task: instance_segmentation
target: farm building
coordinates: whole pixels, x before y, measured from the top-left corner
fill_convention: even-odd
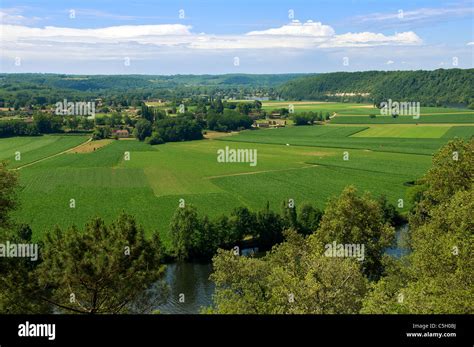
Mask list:
[[[116,130],[114,131],[114,135],[115,135],[120,138],[128,138],[129,136],[129,131],[126,129],[122,129],[124,130]]]
[[[285,127],[286,125],[286,120],[278,119],[271,119],[263,121],[254,123],[254,127],[261,128],[268,128],[273,127],[271,128],[280,127]]]

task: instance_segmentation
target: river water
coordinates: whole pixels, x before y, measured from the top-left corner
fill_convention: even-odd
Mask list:
[[[175,263],[167,265],[165,278],[170,290],[166,303],[156,307],[162,314],[195,314],[199,313],[202,307],[209,307],[212,303],[212,295],[214,291],[214,284],[209,279],[212,269],[212,264],[186,263]]]
[[[165,277],[170,289],[169,295],[166,302],[156,308],[163,314],[198,314],[203,307],[208,307],[212,305],[212,296],[214,292],[214,283],[208,279],[213,269],[211,264],[189,263],[175,263],[167,265]],[[396,238],[396,246],[387,249],[386,253],[396,257],[404,255],[407,251],[403,246],[404,237],[408,229],[408,224],[397,229]],[[241,251],[243,255],[248,255],[259,250],[253,249],[246,249]]]

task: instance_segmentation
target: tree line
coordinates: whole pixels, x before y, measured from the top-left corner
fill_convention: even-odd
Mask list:
[[[403,101],[418,101],[424,106],[439,106],[462,105],[474,108],[474,96],[471,92],[474,88],[474,69],[439,69],[432,71],[377,71],[355,72],[339,72],[319,74],[314,76],[307,76],[289,81],[279,87],[280,96],[287,100],[310,100],[368,102],[372,102],[377,105],[381,102],[389,99]],[[349,93],[349,95],[335,95],[338,93]]]

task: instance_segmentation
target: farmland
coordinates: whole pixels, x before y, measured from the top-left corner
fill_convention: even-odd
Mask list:
[[[262,108],[267,111],[271,111],[281,108],[288,108],[293,105],[295,113],[312,111],[317,112],[321,111],[324,112],[336,113],[339,115],[350,116],[348,115],[357,116],[374,114],[376,115],[380,115],[380,110],[371,104],[330,102],[314,101],[262,101]],[[420,107],[420,114],[425,115],[454,114],[469,114],[474,115],[474,111],[458,108],[434,107]]]
[[[406,201],[401,211],[407,211],[409,204],[406,194],[407,183],[419,178],[431,166],[431,155],[452,137],[468,138],[474,135],[474,127],[469,125],[353,124],[334,125],[332,121],[325,125],[293,126],[278,129],[248,130],[229,136],[211,136],[206,140],[169,143],[153,146],[134,140],[100,140],[77,147],[88,139],[84,136],[43,136],[0,139],[1,159],[10,161],[10,168],[19,168],[21,189],[19,193],[21,206],[14,216],[17,220],[32,225],[35,240],[56,224],[64,227],[74,224],[81,226],[95,215],[111,220],[122,211],[135,215],[148,232],[159,231],[166,246],[170,245],[169,222],[181,198],[188,204],[195,205],[201,213],[216,217],[240,206],[259,209],[269,203],[272,209],[279,211],[282,201],[292,198],[298,204],[309,202],[323,209],[329,197],[339,193],[346,185],[353,184],[361,190],[371,191],[374,196],[386,195],[390,202],[396,204],[399,199]],[[218,163],[216,159],[217,150],[227,147],[237,149],[256,149],[258,154],[258,163],[254,168],[247,163]],[[333,108],[339,110],[346,106],[354,110],[357,106],[333,104]],[[20,161],[13,160],[16,151],[23,153]],[[448,111],[445,117],[465,116]],[[75,209],[69,206],[71,198],[75,201]],[[130,153],[130,160],[125,159],[125,152]],[[348,153],[348,160],[344,160],[343,153]],[[346,116],[355,120],[359,116]]]
[[[413,116],[400,116],[395,118],[388,116],[376,116],[375,118],[371,118],[368,116],[342,116],[338,115],[331,120],[331,123],[336,124],[445,124],[468,123],[474,123],[474,113],[447,113],[445,114],[439,114],[423,115],[422,113],[418,119],[413,118]]]

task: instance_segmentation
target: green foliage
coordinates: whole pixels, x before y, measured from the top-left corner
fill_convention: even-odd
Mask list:
[[[308,235],[316,231],[319,226],[323,213],[322,211],[316,208],[309,204],[306,203],[300,206],[299,218],[298,223],[302,234]]]
[[[220,250],[213,260],[214,271],[210,278],[216,283],[216,289],[214,297],[214,307],[209,311],[221,314],[299,314],[303,313],[322,314],[344,314],[357,313],[361,307],[361,302],[366,290],[367,282],[355,261],[348,259],[326,257],[321,254],[319,249],[293,231],[288,231],[285,242],[275,247],[266,256],[257,259],[237,256],[232,252]]]
[[[38,130],[38,132],[42,134],[55,133],[61,132],[62,126],[62,122],[63,120],[61,116],[55,116],[47,115],[42,113],[38,113],[33,116],[35,126]]]
[[[3,228],[8,227],[10,223],[10,212],[17,207],[17,190],[16,192],[18,176],[13,172],[8,170],[5,162],[0,162],[0,229]]]
[[[326,244],[330,244],[335,241],[338,244],[363,244],[365,249],[365,259],[363,263],[363,272],[368,278],[375,279],[379,277],[383,272],[382,259],[385,249],[393,243],[395,232],[394,228],[385,220],[384,212],[379,202],[373,200],[368,193],[358,197],[357,190],[352,186],[345,188],[339,197],[331,199],[328,203],[321,221],[319,229],[316,231],[314,240],[319,243],[322,249]]]
[[[298,126],[303,125],[312,125],[315,121],[323,119],[319,119],[317,113],[313,112],[302,112],[300,113],[294,113],[291,118],[294,122],[294,125]]]
[[[0,137],[23,136],[32,136],[41,135],[37,128],[36,124],[27,123],[21,120],[8,120],[6,121],[0,121]]]
[[[244,114],[240,114],[236,111],[226,109],[223,115],[218,114],[210,112],[206,117],[207,125],[208,129],[212,130],[221,131],[232,131],[250,128],[253,123],[252,119],[248,116]]]
[[[101,126],[95,128],[92,134],[92,139],[95,140],[106,139],[110,137],[111,135],[111,130],[109,126]]]
[[[424,191],[418,195],[417,204],[410,218],[410,244],[412,252],[403,258],[393,267],[387,267],[386,276],[372,287],[370,293],[364,302],[363,312],[370,313],[458,314],[473,314],[474,284],[472,274],[474,270],[474,259],[472,255],[474,251],[474,226],[472,218],[472,212],[474,208],[473,177],[473,141],[454,140],[442,148],[433,158],[433,166],[422,179]],[[459,155],[458,160],[453,160],[453,151],[458,151]]]
[[[46,235],[42,253],[43,262],[38,266],[35,274],[40,285],[47,289],[50,295],[46,300],[62,312],[88,313],[90,314],[107,313],[149,312],[160,299],[163,292],[159,290],[144,292],[164,275],[164,266],[160,265],[162,253],[160,241],[156,235],[150,240],[146,239],[142,228],[137,225],[134,218],[123,213],[116,221],[107,226],[102,219],[97,218],[88,223],[82,232],[73,227],[65,231],[57,228]]]
[[[170,117],[160,120],[156,123],[155,127],[157,135],[165,142],[188,141],[194,140],[198,140],[203,138],[201,125],[197,121],[184,116],[171,118]]]
[[[135,124],[134,135],[138,140],[143,141],[152,134],[152,126],[151,122],[145,119],[141,119]]]
[[[153,132],[151,136],[146,138],[145,141],[147,144],[154,145],[163,144],[164,142],[165,141],[161,138],[157,132]]]
[[[201,224],[195,207],[187,205],[187,206],[177,208],[170,223],[170,231],[173,254],[178,260],[185,260],[189,258],[192,252],[194,235],[199,234],[200,232]]]
[[[417,205],[411,218],[410,223],[413,227],[417,227],[429,218],[432,207],[448,200],[458,191],[472,189],[474,160],[474,139],[466,141],[462,139],[454,139],[449,142],[437,152],[433,158],[433,165],[421,181],[425,190],[422,194],[421,200]]]
[[[389,98],[393,100],[415,100],[428,105],[450,104],[457,103],[467,105],[472,102],[472,91],[474,87],[474,69],[439,69],[432,71],[377,71],[355,72],[339,72],[320,74],[313,76],[307,76],[297,79],[288,81],[279,88],[282,97],[288,100],[335,100],[370,101],[378,103]],[[346,95],[342,97],[335,95],[337,93],[360,93],[360,95],[350,96]],[[369,92],[369,95],[362,95]]]

